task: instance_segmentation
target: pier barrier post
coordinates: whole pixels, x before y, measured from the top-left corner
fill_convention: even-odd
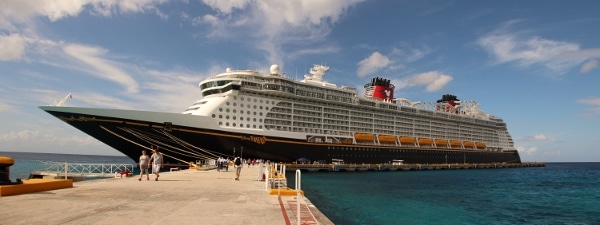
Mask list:
[[[67,179],[68,173],[68,162],[65,162],[64,177],[65,181]]]
[[[300,206],[301,194],[300,196],[301,186],[301,172],[298,168],[296,171],[296,183],[297,201],[297,224],[300,225],[301,223]]]

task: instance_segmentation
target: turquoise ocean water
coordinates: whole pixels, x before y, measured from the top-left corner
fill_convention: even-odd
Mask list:
[[[302,173],[302,188],[313,204],[336,224],[600,224],[600,163],[548,163],[546,167],[497,169],[382,172],[326,172]],[[17,163],[11,167],[11,181],[17,178],[26,179],[38,160],[65,162],[111,163],[136,163],[125,156],[100,156],[36,153],[14,153],[0,152],[0,155],[12,157]],[[287,173],[289,186],[294,187],[294,173]]]

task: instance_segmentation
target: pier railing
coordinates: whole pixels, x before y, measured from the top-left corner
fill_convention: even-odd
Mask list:
[[[120,173],[126,175],[133,172],[135,165],[133,164],[109,164],[87,163],[56,162],[48,161],[37,161],[36,164],[35,169],[32,173],[32,175],[53,175],[58,177],[63,175],[65,178],[78,176],[81,177],[108,177],[115,176],[115,174]]]

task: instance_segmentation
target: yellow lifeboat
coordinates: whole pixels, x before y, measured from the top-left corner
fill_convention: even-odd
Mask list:
[[[448,145],[448,140],[446,139],[435,139],[435,143],[437,147],[447,147]]]
[[[486,143],[484,142],[475,142],[475,144],[476,148],[481,149],[485,149],[486,147]]]
[[[371,133],[355,133],[354,136],[356,141],[361,142],[373,142],[375,138],[375,135]]]
[[[474,146],[474,142],[470,141],[464,141],[463,144],[465,148],[473,148]]]
[[[396,136],[392,135],[379,135],[378,138],[379,142],[382,143],[396,143]]]
[[[407,136],[400,136],[399,139],[400,143],[403,144],[413,144],[413,146],[416,142],[416,141],[415,137]]]
[[[432,138],[428,138],[420,137],[419,139],[418,137],[418,141],[419,145],[431,145],[433,144],[433,140]]]
[[[450,140],[450,146],[453,147],[460,147],[462,146],[462,142],[458,140]]]

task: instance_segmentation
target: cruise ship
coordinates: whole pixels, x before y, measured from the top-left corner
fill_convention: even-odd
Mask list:
[[[457,96],[446,94],[439,99],[428,102],[421,102],[393,96],[395,87],[388,79],[376,77],[371,79],[360,94],[356,87],[338,86],[323,79],[329,67],[317,64],[300,80],[287,77],[277,65],[272,65],[268,71],[254,70],[234,70],[227,68],[225,72],[210,77],[199,83],[202,97],[181,113],[174,113],[116,109],[55,106],[40,106],[41,109],[137,161],[142,149],[157,145],[169,163],[189,163],[237,155],[246,158],[257,158],[280,162],[294,162],[299,160],[323,163],[339,162],[350,163],[387,163],[398,162],[419,164],[434,163],[521,163],[520,157],[506,126],[501,118],[487,113],[478,108],[478,102],[459,100]]]

